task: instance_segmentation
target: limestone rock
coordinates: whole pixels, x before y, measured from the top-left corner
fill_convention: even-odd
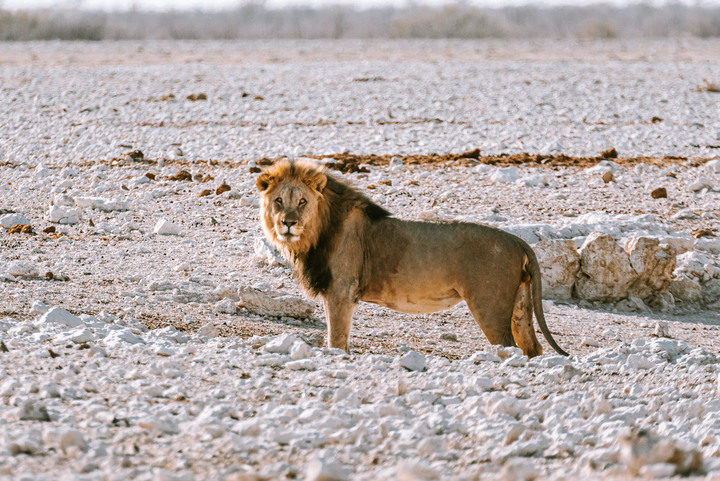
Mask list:
[[[181,231],[180,226],[169,221],[165,219],[160,219],[156,224],[154,228],[154,233],[162,235],[180,235]]]
[[[30,225],[31,223],[24,215],[17,213],[9,213],[11,214],[6,214],[0,217],[0,225],[5,228],[8,229],[16,225],[21,224]]]
[[[674,248],[668,245],[661,246],[658,240],[645,237],[638,237],[630,240],[626,245],[626,251],[630,261],[630,265],[637,274],[637,278],[630,288],[628,295],[643,299],[655,292],[666,290],[676,266],[676,252]]]
[[[425,367],[425,358],[422,354],[415,351],[410,350],[402,356],[399,360],[399,364],[407,369],[411,371],[423,371]]]
[[[542,273],[543,294],[544,298],[565,300],[571,298],[575,281],[580,265],[580,257],[573,240],[545,240],[533,245]]]
[[[696,281],[684,277],[680,277],[670,281],[669,288],[670,293],[677,299],[687,302],[701,302],[703,299],[702,290],[700,284]]]
[[[49,208],[48,219],[50,222],[62,224],[75,224],[79,222],[81,217],[81,210],[78,208],[63,207],[63,206],[54,205]]]
[[[279,317],[289,317],[303,319],[310,317],[315,309],[315,304],[300,298],[288,295],[282,295],[275,297],[256,289],[249,287],[241,287],[238,291],[238,307],[243,307],[249,311],[258,314]]]
[[[612,301],[626,297],[630,286],[635,280],[637,276],[631,265],[628,255],[608,234],[594,232],[588,236],[580,251],[580,268],[581,272],[576,282],[575,287],[578,296],[584,299],[592,301]]]

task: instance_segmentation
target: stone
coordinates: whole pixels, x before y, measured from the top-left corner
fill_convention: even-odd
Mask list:
[[[323,460],[314,457],[306,466],[304,481],[345,481],[350,479],[346,469],[339,463],[335,461]]]
[[[491,180],[497,183],[507,183],[514,182],[518,179],[519,175],[519,168],[514,166],[508,167],[501,167],[496,169],[490,176]]]
[[[592,301],[614,301],[626,297],[630,286],[638,277],[631,265],[628,255],[622,247],[615,242],[611,236],[603,233],[593,232],[588,236],[580,250],[580,273],[575,285],[576,292],[580,298]]]
[[[280,295],[276,297],[272,297],[265,292],[249,287],[242,287],[238,289],[238,299],[237,306],[245,309],[256,314],[277,317],[288,317],[298,319],[306,319],[310,317],[316,308],[315,304],[300,298],[288,295]]]
[[[614,181],[614,176],[612,171],[611,170],[607,170],[602,174],[601,178],[605,184],[610,183],[608,182]]]
[[[398,463],[397,470],[397,481],[432,481],[441,479],[441,473],[432,467],[419,460],[403,460]]]
[[[285,261],[281,254],[272,246],[268,242],[263,236],[258,236],[255,240],[253,245],[254,249],[254,259],[259,262],[271,266],[284,265]]]
[[[81,210],[78,208],[65,207],[56,205],[52,205],[48,213],[48,219],[50,222],[62,224],[75,224],[80,221],[82,214]]]
[[[283,334],[273,338],[265,344],[263,349],[267,352],[273,353],[288,354],[295,343],[300,340],[292,334]]]
[[[629,368],[634,369],[650,369],[656,365],[643,355],[637,354],[630,354],[627,359],[626,364]]]
[[[13,277],[30,278],[36,278],[40,275],[36,266],[32,263],[28,261],[22,260],[13,261],[8,264],[5,269],[5,273],[12,275]]]
[[[28,399],[21,405],[18,418],[22,421],[37,421],[48,422],[51,420],[46,408],[43,404],[31,399]]]
[[[90,208],[106,212],[119,211],[125,211],[129,209],[129,202],[116,199],[106,199],[95,197],[79,197],[74,200],[78,206],[85,208]],[[144,175],[142,179],[149,180]]]
[[[706,304],[712,304],[720,301],[720,279],[716,278],[713,278],[702,284],[701,286],[703,301]]]
[[[215,306],[216,311],[220,313],[229,314],[236,314],[237,308],[235,301],[233,299],[225,298],[218,302]]]
[[[78,327],[83,325],[83,321],[78,317],[63,308],[57,307],[52,307],[45,313],[41,317],[38,322],[40,324],[48,324],[50,323],[62,325],[66,327],[73,328]]]
[[[543,289],[543,298],[565,300],[572,298],[575,281],[580,268],[580,256],[573,240],[544,240],[533,245],[541,270]]]
[[[156,224],[153,231],[157,234],[162,235],[181,235],[181,227],[165,219],[160,219]]]
[[[23,224],[26,225],[30,225],[31,223],[24,215],[17,213],[9,213],[11,214],[6,214],[0,217],[0,225],[5,228],[9,229],[14,226]]]
[[[657,239],[645,237],[635,237],[628,241],[625,248],[632,268],[638,276],[626,294],[643,299],[656,292],[666,290],[669,284],[676,266],[676,251],[671,245],[661,245]]]
[[[651,191],[651,198],[655,199],[666,198],[668,197],[667,190],[667,189],[663,187],[659,187],[654,189]]]
[[[654,335],[658,337],[671,338],[670,331],[670,327],[668,322],[663,320],[658,320],[655,325],[654,330]]]
[[[648,429],[633,428],[630,432],[623,435],[620,440],[620,462],[626,466],[630,474],[634,476],[638,475],[643,467],[664,463],[672,464],[674,469],[672,474],[684,476],[704,474],[703,456],[701,452],[690,446],[675,440],[665,434],[659,435]]]
[[[581,345],[583,346],[594,347],[599,347],[599,343],[596,339],[589,337],[583,337],[581,341]]]
[[[672,279],[669,284],[668,289],[675,299],[691,303],[702,303],[703,297],[701,285],[696,281],[682,276],[677,278]]]
[[[714,183],[711,179],[707,177],[701,176],[696,181],[692,182],[688,185],[688,189],[694,192],[698,192],[704,189],[710,190],[714,188]]]
[[[403,355],[398,361],[401,366],[411,371],[423,371],[425,368],[425,362],[426,364],[425,356],[415,351],[411,350]]]

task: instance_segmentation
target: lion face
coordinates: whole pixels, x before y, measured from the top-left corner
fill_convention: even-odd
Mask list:
[[[302,252],[308,249],[317,239],[319,231],[319,208],[327,178],[315,164],[292,163],[281,161],[269,168],[257,178],[256,184],[261,193],[261,216],[263,229],[267,237],[279,248],[287,252]]]

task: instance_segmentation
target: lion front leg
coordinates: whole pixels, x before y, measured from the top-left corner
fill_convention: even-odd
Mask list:
[[[352,298],[331,293],[323,297],[328,334],[328,343],[329,347],[342,349],[348,352],[348,340],[352,322],[352,317],[357,304]]]

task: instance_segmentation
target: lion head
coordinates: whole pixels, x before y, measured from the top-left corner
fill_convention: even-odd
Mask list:
[[[261,220],[263,231],[272,243],[286,254],[295,254],[304,253],[317,242],[323,224],[324,212],[323,192],[328,180],[321,165],[304,161],[288,161],[282,160],[267,168],[256,180],[257,187],[261,193]]]

